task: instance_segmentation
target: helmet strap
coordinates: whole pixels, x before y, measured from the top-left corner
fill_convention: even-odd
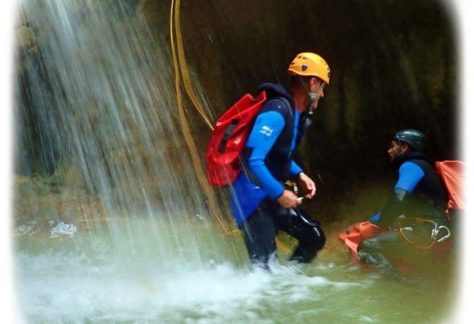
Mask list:
[[[314,108],[312,106],[312,101],[310,101],[307,106],[307,107],[306,111],[308,116],[311,117],[314,115]]]

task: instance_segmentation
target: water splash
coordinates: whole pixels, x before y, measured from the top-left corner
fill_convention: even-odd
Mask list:
[[[18,274],[20,280],[19,295],[23,303],[26,317],[34,322],[58,321],[63,322],[114,322],[118,321],[143,322],[155,322],[220,323],[224,321],[265,322],[274,322],[286,316],[297,316],[309,320],[327,307],[335,308],[338,293],[344,294],[357,287],[362,288],[371,285],[370,274],[356,283],[341,278],[329,278],[328,274],[335,270],[319,271],[319,275],[307,276],[301,267],[294,265],[272,265],[272,273],[257,269],[252,272],[244,266],[236,266],[230,262],[216,262],[212,260],[199,264],[190,262],[177,266],[177,258],[167,258],[154,251],[137,249],[133,255],[117,253],[115,243],[96,233],[77,233],[74,240],[56,241],[57,245],[49,245],[49,249],[40,248],[41,253],[32,253],[25,249],[17,255],[16,261],[20,270]],[[298,315],[292,308],[307,304],[305,314]],[[28,244],[36,246],[46,244],[32,238]],[[353,318],[349,315],[340,318]]]
[[[73,224],[65,224],[64,222],[60,222],[56,225],[54,221],[51,221],[50,224],[51,228],[50,233],[50,238],[67,237],[71,238],[74,237],[74,236],[77,231],[77,227]]]

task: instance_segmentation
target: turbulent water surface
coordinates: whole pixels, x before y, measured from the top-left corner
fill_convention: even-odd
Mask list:
[[[100,230],[71,232],[71,227],[63,226],[62,230],[52,226],[47,232],[30,235],[26,232],[20,233],[15,258],[19,303],[24,316],[30,323],[55,322],[112,322],[209,323],[235,322],[284,323],[295,320],[305,323],[313,322],[360,323],[441,323],[451,314],[455,293],[452,280],[443,277],[440,272],[407,274],[397,271],[364,267],[351,260],[346,250],[337,242],[330,241],[317,260],[311,264],[303,267],[282,261],[272,266],[272,273],[248,269],[244,248],[239,237],[230,235],[223,240],[215,235],[216,230],[194,225],[193,229],[206,234],[207,240],[183,250],[173,246],[172,236],[181,234],[180,227],[159,231],[170,239],[155,238],[147,221],[116,225],[114,235],[106,235]],[[220,255],[217,259],[208,252],[219,246]],[[280,260],[288,256],[281,252]]]

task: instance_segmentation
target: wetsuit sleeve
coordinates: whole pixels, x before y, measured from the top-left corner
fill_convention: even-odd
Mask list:
[[[290,167],[290,175],[292,178],[296,177],[299,173],[303,172],[303,169],[294,161],[292,161]]]
[[[401,189],[406,191],[411,194],[420,181],[424,176],[424,170],[416,164],[412,162],[407,162],[402,164],[399,170],[399,177],[397,182],[394,187],[394,189]]]
[[[393,189],[391,196],[385,205],[382,210],[381,216],[378,221],[377,224],[381,226],[386,226],[390,225],[395,221],[397,217],[404,213],[404,201],[407,196],[412,193],[418,184],[424,176],[424,173],[421,167],[412,162],[406,162],[399,168],[399,177]]]
[[[277,199],[282,193],[284,189],[283,185],[276,179],[273,176],[265,164],[265,159],[283,129],[285,125],[285,121],[283,117],[279,112],[274,111],[270,111],[260,114],[257,118],[248,138],[246,145],[250,150],[250,154],[248,160],[248,168],[253,174],[259,185],[271,199]]]

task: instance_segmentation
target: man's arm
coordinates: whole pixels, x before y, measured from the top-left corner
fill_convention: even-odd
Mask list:
[[[404,213],[404,201],[414,190],[424,176],[424,172],[423,169],[413,162],[406,162],[399,168],[399,177],[394,187],[390,197],[382,209],[381,214],[377,215],[377,213],[372,216],[369,220],[374,223],[380,226],[390,226],[396,219],[398,217]]]
[[[301,203],[301,200],[292,192],[284,188],[283,184],[278,181],[271,173],[266,166],[265,161],[267,155],[285,126],[285,119],[280,113],[273,111],[263,113],[258,116],[247,141],[246,146],[250,153],[248,156],[248,167],[258,184],[270,199],[277,200],[282,207],[287,208],[295,207]]]
[[[285,126],[285,122],[283,116],[279,113],[275,111],[270,111],[258,115],[247,141],[246,146],[250,153],[247,161],[248,167],[257,181],[257,185],[261,187],[270,198],[276,199],[283,193],[284,187],[277,179],[275,179],[265,164],[266,157],[276,141]]]

